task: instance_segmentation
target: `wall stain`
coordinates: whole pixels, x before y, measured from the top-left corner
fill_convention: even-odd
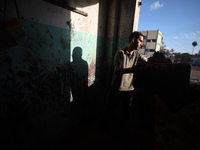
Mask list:
[[[47,27],[46,26],[47,31],[46,29],[46,33],[48,33],[53,41],[53,39],[54,39]]]
[[[66,50],[67,48],[67,40],[66,42],[61,34],[60,43],[62,44],[63,48],[63,50]]]
[[[74,25],[72,24],[71,19],[65,23],[69,26],[69,29],[73,30],[74,29]]]

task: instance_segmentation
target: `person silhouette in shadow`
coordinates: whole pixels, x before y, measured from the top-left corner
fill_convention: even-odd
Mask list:
[[[71,90],[73,99],[73,103],[78,103],[83,104],[87,97],[88,81],[88,65],[87,61],[83,60],[82,57],[82,48],[80,47],[75,47],[73,50],[72,56],[73,60],[70,64],[71,71],[70,76]]]
[[[83,60],[82,57],[82,51],[83,51],[81,47],[75,47],[73,50],[72,56],[73,60],[70,64],[70,79],[71,97],[71,112],[72,126],[74,126],[74,127],[81,122],[84,121],[87,116],[88,108],[88,65],[87,61]]]

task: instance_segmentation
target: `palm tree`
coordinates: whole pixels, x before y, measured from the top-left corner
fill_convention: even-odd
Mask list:
[[[193,55],[194,47],[197,46],[197,42],[195,41],[191,44],[193,45],[193,49],[192,53]]]

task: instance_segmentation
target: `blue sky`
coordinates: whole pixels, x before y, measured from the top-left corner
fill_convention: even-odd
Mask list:
[[[158,29],[164,34],[163,41],[166,46],[168,50],[174,49],[174,52],[187,53],[188,53],[192,54],[193,48],[192,43],[193,41],[197,41],[198,45],[194,48],[194,53],[198,53],[200,49],[200,0],[142,0],[142,4],[140,8],[140,12],[138,29],[139,31],[154,30],[158,30]]]

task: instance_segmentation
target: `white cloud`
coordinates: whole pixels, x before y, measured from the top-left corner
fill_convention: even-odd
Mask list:
[[[196,31],[196,32],[200,34],[200,31]]]
[[[189,38],[189,35],[185,33],[184,35],[188,38]]]
[[[174,39],[178,39],[178,36],[174,36]]]
[[[160,9],[158,8],[164,7],[164,6],[163,2],[161,5],[159,1],[155,1],[157,2],[153,2],[150,7],[150,11]]]
[[[193,32],[191,33],[185,34],[187,33],[184,34],[187,38],[192,39],[197,38],[196,35],[197,34]]]

